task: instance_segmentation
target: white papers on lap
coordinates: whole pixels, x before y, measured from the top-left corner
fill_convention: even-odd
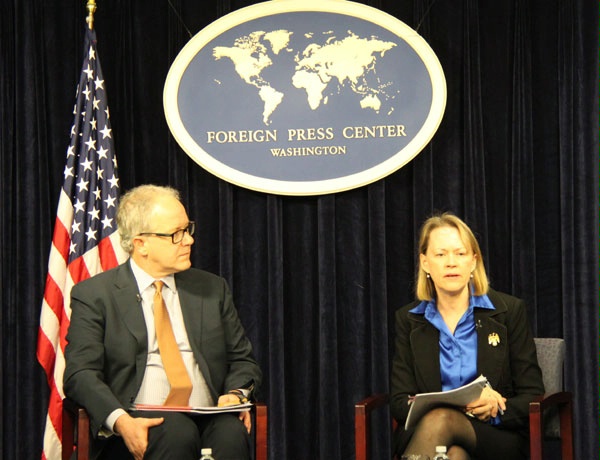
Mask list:
[[[233,405],[220,407],[216,406],[195,407],[177,406],[152,405],[146,404],[139,404],[131,406],[133,410],[144,411],[157,411],[178,412],[198,414],[212,414],[234,412],[240,412],[249,411],[253,405],[251,402],[247,403]]]
[[[409,412],[405,424],[405,430],[414,427],[420,418],[429,411],[435,407],[442,406],[450,406],[463,407],[479,398],[484,387],[488,385],[487,379],[481,375],[472,382],[461,387],[451,390],[439,392],[423,393],[416,394],[411,402]]]

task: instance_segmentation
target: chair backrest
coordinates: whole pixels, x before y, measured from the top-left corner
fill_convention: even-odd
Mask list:
[[[552,394],[563,391],[563,378],[565,350],[565,341],[561,338],[534,338],[537,354],[538,363],[542,371],[543,381],[546,394]],[[551,411],[548,415],[545,421],[545,433],[547,436],[558,437],[560,432],[558,417],[556,413]]]
[[[538,362],[542,371],[543,378],[546,394],[552,394],[563,390],[563,374],[565,350],[565,343],[563,338],[534,338],[537,354]]]

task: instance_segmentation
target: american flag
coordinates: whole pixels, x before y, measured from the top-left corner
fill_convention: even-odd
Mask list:
[[[125,260],[126,256],[119,243],[115,217],[119,194],[119,183],[111,128],[102,72],[97,52],[95,31],[87,29],[85,39],[85,54],[79,84],[77,89],[73,123],[64,172],[64,183],[60,193],[50,254],[38,335],[37,354],[38,360],[46,372],[50,393],[42,459],[61,460],[62,421],[62,409],[65,336],[70,322],[70,289],[78,282],[117,265]]]

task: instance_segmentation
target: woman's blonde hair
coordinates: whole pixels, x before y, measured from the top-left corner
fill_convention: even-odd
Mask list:
[[[421,267],[420,258],[420,254],[425,254],[428,248],[430,235],[433,230],[442,227],[449,227],[456,228],[459,233],[461,240],[467,247],[471,249],[477,260],[476,266],[472,274],[471,284],[474,295],[483,295],[487,293],[489,288],[489,281],[486,272],[483,257],[478,242],[469,226],[463,221],[452,213],[446,212],[446,213],[435,215],[427,219],[421,228],[419,242],[419,260],[417,261],[416,280],[416,296],[418,300],[430,301],[436,297],[435,285],[432,280],[428,278],[426,273]]]
[[[166,186],[160,186],[148,184],[139,186],[130,190],[121,197],[116,217],[117,219],[118,230],[121,238],[121,246],[126,252],[131,254],[133,250],[133,238],[141,233],[151,231],[149,220],[153,209],[158,199],[162,197],[169,196],[179,200],[179,193],[176,189]]]

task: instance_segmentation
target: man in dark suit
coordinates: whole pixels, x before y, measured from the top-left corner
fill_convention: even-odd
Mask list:
[[[95,439],[92,445],[92,458],[157,459],[198,460],[201,448],[211,447],[216,458],[238,460],[249,458],[250,416],[248,412],[230,413],[206,416],[191,416],[178,412],[153,412],[132,410],[134,404],[162,405],[167,401],[178,401],[176,405],[205,406],[237,404],[250,398],[260,382],[262,374],[252,354],[252,347],[244,332],[226,283],[222,278],[204,271],[191,268],[190,254],[195,224],[190,221],[176,191],[167,187],[145,185],[133,189],[122,197],[117,218],[122,247],[130,253],[130,259],[120,266],[73,286],[71,297],[71,318],[65,354],[64,390],[66,395],[87,409]],[[161,292],[172,328],[173,342],[187,383],[183,395],[165,365],[168,359],[155,330],[156,292]]]

